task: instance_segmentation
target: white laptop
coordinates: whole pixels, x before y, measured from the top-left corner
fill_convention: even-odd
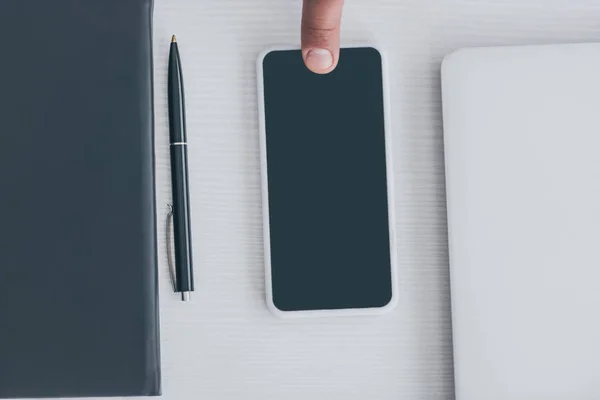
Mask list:
[[[456,395],[457,400],[584,400],[600,399],[600,44],[467,49],[453,53],[444,60],[442,76],[445,139]]]

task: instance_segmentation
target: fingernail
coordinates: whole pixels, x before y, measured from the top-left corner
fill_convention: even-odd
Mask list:
[[[325,49],[311,49],[306,56],[306,61],[307,65],[311,70],[316,71],[323,71],[328,69],[332,66],[333,62],[333,56],[331,52]]]

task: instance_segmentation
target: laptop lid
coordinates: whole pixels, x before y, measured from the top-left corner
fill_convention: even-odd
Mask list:
[[[490,48],[462,50],[448,56],[444,62],[442,75],[445,140],[456,394],[458,400],[600,399],[600,189],[600,44],[578,44],[572,45]]]

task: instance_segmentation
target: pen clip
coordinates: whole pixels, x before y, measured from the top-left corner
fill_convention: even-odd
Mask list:
[[[170,277],[174,292],[177,292],[176,275],[175,271],[174,248],[174,243],[173,239],[174,235],[174,227],[173,218],[174,210],[173,206],[169,204],[169,211],[167,215],[166,232],[167,259]]]

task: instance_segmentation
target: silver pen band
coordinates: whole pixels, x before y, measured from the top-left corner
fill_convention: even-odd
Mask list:
[[[178,146],[187,145],[187,142],[174,142],[176,143],[172,143],[169,145],[174,146]]]

